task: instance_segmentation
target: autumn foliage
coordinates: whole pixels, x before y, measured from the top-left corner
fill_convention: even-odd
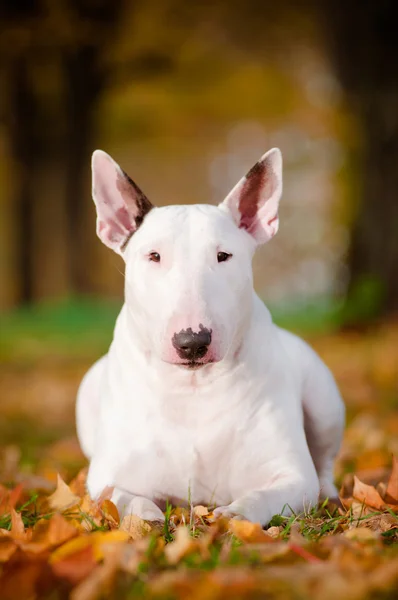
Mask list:
[[[69,597],[75,600],[87,600],[120,594],[133,596],[144,588],[148,598],[195,598],[252,597],[260,593],[293,598],[296,589],[305,597],[310,591],[314,598],[328,598],[337,593],[365,599],[375,593],[398,588],[398,553],[382,551],[398,539],[398,460],[394,458],[389,479],[375,486],[366,484],[355,477],[350,490],[342,486],[341,507],[324,504],[316,511],[287,518],[276,516],[266,531],[260,525],[241,520],[215,520],[207,507],[176,508],[166,511],[166,525],[148,523],[134,516],[120,516],[114,504],[109,500],[110,490],[96,503],[85,492],[85,469],[68,485],[59,477],[53,494],[30,497],[22,483],[11,489],[0,487],[0,528],[1,599],[51,597]]]
[[[354,331],[324,335],[314,340],[314,345],[335,373],[347,404],[348,423],[336,470],[337,481],[341,484],[340,505],[324,503],[305,514],[287,517],[276,514],[265,530],[258,524],[240,520],[214,519],[210,506],[167,507],[165,524],[147,523],[136,517],[120,515],[110,499],[112,490],[107,488],[98,502],[93,502],[85,492],[86,469],[75,438],[64,438],[73,428],[74,393],[86,365],[51,363],[48,357],[24,369],[10,365],[3,368],[3,400],[1,406],[0,439],[0,600],[51,600],[60,599],[83,600],[136,598],[213,600],[249,598],[337,600],[393,599],[398,595],[398,476],[397,415],[396,411],[398,326],[392,322],[365,335]],[[32,429],[44,437],[50,428],[63,425],[65,431],[48,442],[38,439],[36,452],[27,436]],[[21,423],[24,415],[29,415],[29,426],[19,434],[15,424]]]

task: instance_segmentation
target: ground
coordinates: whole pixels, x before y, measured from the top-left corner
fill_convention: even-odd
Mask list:
[[[305,335],[334,372],[347,405],[348,425],[336,468],[336,478],[341,490],[342,506],[325,503],[307,515],[275,516],[267,529],[240,520],[215,520],[207,507],[192,507],[190,511],[170,506],[166,513],[166,526],[154,526],[134,518],[121,520],[106,493],[97,505],[86,496],[84,485],[86,463],[77,444],[74,429],[74,398],[79,381],[89,365],[107,346],[113,316],[88,314],[53,325],[47,311],[45,328],[38,313],[10,322],[2,340],[0,430],[0,598],[24,600],[36,598],[86,600],[101,598],[193,598],[202,600],[223,598],[344,599],[397,598],[398,591],[398,464],[392,456],[398,456],[398,320],[391,320],[362,331],[333,331]],[[84,327],[91,320],[95,327]]]

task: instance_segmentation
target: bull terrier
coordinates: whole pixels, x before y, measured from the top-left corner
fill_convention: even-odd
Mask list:
[[[257,246],[269,241],[278,231],[278,206],[282,190],[282,154],[276,147],[265,154],[239,182],[220,205],[177,205],[157,208],[109,155],[97,149],[92,157],[93,197],[97,212],[97,233],[102,242],[123,257],[125,264],[125,302],[118,316],[109,352],[90,368],[80,386],[77,402],[77,429],[81,447],[90,461],[86,488],[94,499],[111,487],[113,500],[122,514],[135,514],[146,520],[164,520],[164,502],[215,506],[214,515],[237,516],[266,525],[276,513],[302,512],[321,498],[338,496],[333,480],[333,462],[340,445],[344,424],[344,406],[332,375],[320,358],[304,341],[274,324],[267,308],[253,290],[252,258]]]

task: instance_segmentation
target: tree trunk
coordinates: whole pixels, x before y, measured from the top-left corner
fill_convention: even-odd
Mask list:
[[[61,296],[69,293],[68,275],[65,266],[66,251],[65,240],[65,162],[62,155],[62,125],[57,112],[54,120],[57,127],[46,119],[51,112],[47,98],[40,93],[35,85],[35,73],[30,55],[25,53],[18,56],[10,63],[7,75],[7,116],[8,136],[12,161],[12,183],[14,221],[16,229],[15,248],[18,285],[18,290],[16,299],[19,304],[28,304],[44,298]]]
[[[91,154],[94,149],[94,136],[97,101],[105,83],[104,78],[98,65],[100,59],[98,47],[83,46],[76,49],[73,54],[66,56],[63,62],[63,71],[67,93],[65,104],[67,123],[65,150],[66,171],[67,229],[69,251],[68,268],[73,291],[78,294],[91,292],[90,269],[90,257],[89,252],[95,237],[94,223],[87,223],[87,208],[90,202],[90,170]]]
[[[362,101],[362,109],[359,113],[359,117],[364,139],[359,164],[361,202],[358,214],[352,233],[348,263],[351,276],[348,291],[348,299],[362,304],[364,314],[359,316],[365,318],[379,315],[398,310],[398,90],[391,89],[387,92],[372,90]]]
[[[33,191],[30,178],[32,161],[35,161],[35,147],[36,143],[35,126],[37,115],[37,108],[34,95],[30,86],[28,69],[26,57],[18,57],[10,66],[8,75],[9,87],[8,102],[10,149],[13,163],[12,168],[15,175],[13,185],[15,192],[14,214],[17,227],[16,252],[16,262],[18,275],[19,291],[17,298],[20,303],[28,303],[32,301],[34,293],[33,258]]]
[[[392,0],[379,0],[375,2],[364,2],[360,0],[321,0],[313,5],[319,10],[332,62],[346,95],[348,106],[359,126],[361,144],[355,143],[357,157],[352,166],[360,193],[357,218],[352,231],[348,260],[350,279],[348,290],[348,319],[351,323],[385,315],[398,310],[398,77],[398,37],[396,31],[396,3]]]

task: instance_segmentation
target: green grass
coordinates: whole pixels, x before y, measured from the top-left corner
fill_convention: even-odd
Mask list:
[[[41,358],[54,359],[66,357],[75,360],[96,357],[107,350],[111,340],[116,318],[121,307],[122,301],[107,301],[87,297],[40,304],[16,309],[3,314],[1,318],[0,337],[0,360],[6,362],[16,361],[28,364]],[[311,304],[293,303],[269,307],[276,323],[281,326],[304,334],[323,333],[336,329],[340,322],[340,304],[329,299],[321,298]]]

